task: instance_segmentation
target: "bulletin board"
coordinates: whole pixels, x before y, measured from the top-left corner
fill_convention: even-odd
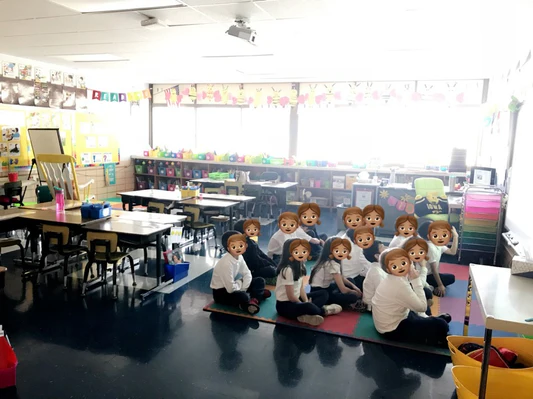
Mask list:
[[[1,170],[5,171],[16,168],[29,166],[31,163],[31,158],[28,151],[29,143],[25,121],[25,114],[24,110],[17,110],[13,111],[9,106],[4,106],[0,104],[0,160]]]
[[[109,163],[117,163],[120,161],[119,154],[119,144],[117,136],[112,125],[104,118],[96,114],[90,113],[80,113],[76,113],[75,132],[72,142],[74,150],[73,156],[74,156],[78,165],[85,166]]]

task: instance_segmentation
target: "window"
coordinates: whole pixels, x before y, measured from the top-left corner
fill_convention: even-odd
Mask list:
[[[261,153],[265,153],[274,157],[289,157],[290,108],[260,108],[256,109],[250,108],[242,108],[242,139],[239,146],[238,152],[243,154],[256,155]]]
[[[467,162],[470,166],[474,163],[481,124],[479,107],[449,107],[439,104],[413,104],[406,106],[383,105],[369,106],[340,107],[321,109],[304,109],[299,112],[298,157],[304,159],[348,161],[358,164],[366,163],[375,158],[379,158],[382,164],[415,165],[449,165],[452,149],[456,147],[467,149]]]
[[[241,126],[241,111],[240,107],[232,107],[215,106],[211,107],[196,107],[196,134],[197,138],[196,147],[197,151],[215,151],[219,153],[232,153],[237,152],[242,139]]]
[[[161,107],[153,107],[153,140],[154,146],[158,146],[162,148],[168,148],[175,151],[182,149],[195,149],[195,134],[196,128],[195,109],[192,107],[169,107],[163,106]]]

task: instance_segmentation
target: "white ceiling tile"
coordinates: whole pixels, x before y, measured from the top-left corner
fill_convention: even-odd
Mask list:
[[[148,16],[157,18],[168,25],[182,25],[203,24],[214,23],[213,19],[200,12],[195,9],[187,7],[168,9],[150,10],[143,13]]]
[[[50,0],[50,1],[81,12],[97,12],[119,10],[124,10],[141,9],[153,7],[160,7],[181,5],[182,4],[180,0]]]
[[[256,4],[261,8],[277,19],[309,18],[320,17],[325,17],[332,12],[332,0],[269,0]]]
[[[182,0],[183,3],[189,6],[193,7],[197,6],[212,5],[229,4],[240,3],[246,3],[253,2],[253,0]]]
[[[224,5],[202,6],[196,8],[201,12],[219,22],[232,22],[239,18],[248,18],[251,22],[255,21],[268,20],[274,19],[270,15],[259,7],[256,7],[254,3],[246,2],[248,3],[239,3]]]
[[[73,15],[79,14],[77,12],[61,6],[51,3],[46,0],[5,0],[0,3],[0,21],[12,21],[39,18],[46,18],[58,16]]]

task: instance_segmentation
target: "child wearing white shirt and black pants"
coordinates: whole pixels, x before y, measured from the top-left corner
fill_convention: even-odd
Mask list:
[[[255,314],[260,310],[259,305],[259,301],[271,296],[271,292],[265,289],[265,281],[262,277],[253,278],[244,260],[242,255],[246,250],[246,236],[235,231],[229,231],[224,234],[222,238],[223,245],[225,246],[228,252],[217,262],[214,269],[210,286],[213,292],[213,298],[216,303],[237,307],[251,314]]]
[[[436,317],[423,317],[417,314],[426,310],[427,306],[426,298],[423,289],[423,284],[418,273],[412,264],[406,251],[400,248],[387,249],[381,256],[380,261],[382,267],[389,275],[380,283],[372,300],[372,314],[376,330],[387,338],[392,340],[442,346],[446,345],[446,339],[449,329],[448,324],[449,314]]]
[[[297,214],[290,212],[283,212],[278,218],[278,224],[279,230],[273,234],[269,242],[267,250],[267,255],[273,259],[277,263],[280,259],[285,241],[295,238],[305,239],[312,244],[320,244],[320,239],[312,237],[303,231],[303,229],[299,226],[300,220]]]
[[[343,309],[338,305],[334,304],[326,305],[329,297],[327,290],[318,290],[312,293],[306,294],[303,279],[306,273],[304,262],[309,259],[311,251],[311,247],[308,241],[301,239],[290,239],[284,243],[282,258],[277,269],[276,298],[276,308],[278,313],[282,316],[315,326],[320,325],[324,320],[324,316],[340,313]]]

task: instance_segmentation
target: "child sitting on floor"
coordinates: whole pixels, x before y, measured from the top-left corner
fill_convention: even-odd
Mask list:
[[[396,220],[395,225],[396,231],[395,235],[389,244],[389,248],[400,247],[409,239],[417,236],[418,222],[415,216],[411,215],[400,215]]]
[[[307,240],[310,244],[320,244],[320,239],[312,237],[303,231],[299,226],[300,219],[299,219],[298,215],[292,212],[283,212],[278,218],[278,225],[279,229],[271,238],[268,245],[268,256],[272,258],[277,264],[281,257],[284,242],[289,239],[294,238],[299,238]]]
[[[364,226],[368,228],[372,229],[372,234],[375,234],[374,229],[377,227],[384,227],[384,222],[385,212],[383,208],[379,205],[367,205],[363,210],[363,214]],[[363,248],[364,253],[369,252],[375,252],[376,248],[381,253],[386,248],[381,241],[374,239],[372,245],[364,247]]]
[[[426,264],[428,259],[428,243],[424,240],[420,238],[412,237],[403,244],[403,249],[405,249],[408,254],[411,261],[420,275],[420,278],[423,283],[423,288],[427,302],[428,307],[426,313],[427,315],[431,315],[431,307],[433,303],[433,288],[427,282],[427,268]]]
[[[210,286],[213,292],[213,298],[216,303],[226,305],[238,307],[242,310],[255,315],[260,310],[259,301],[267,298],[271,296],[271,292],[265,289],[265,281],[262,277],[253,278],[243,258],[243,255],[247,249],[246,236],[235,231],[228,231],[223,235],[222,240],[223,245],[228,251],[217,263],[214,268]]]
[[[444,296],[446,292],[446,286],[453,284],[455,280],[454,274],[440,273],[439,270],[440,261],[442,254],[456,255],[458,247],[458,235],[456,230],[446,221],[435,221],[430,223],[427,229],[429,263],[430,267],[427,278],[427,282],[434,287],[434,294],[440,297]],[[453,235],[453,240],[451,248],[447,247]]]
[[[380,262],[383,269],[387,274],[384,280],[380,283],[372,300],[372,314],[375,326],[378,332],[384,335],[386,339],[424,344],[444,346],[449,329],[448,324],[449,314],[436,317],[421,317],[417,312],[424,312],[427,307],[427,302],[422,288],[423,284],[418,273],[412,264],[406,251],[400,248],[393,248],[385,251],[380,258]]]
[[[311,292],[326,289],[329,295],[328,303],[341,305],[343,308],[347,308],[358,311],[362,311],[367,309],[362,300],[362,292],[355,285],[342,275],[341,264],[342,260],[350,257],[351,245],[349,240],[336,237],[331,237],[326,240],[322,253],[315,266],[313,267],[310,278]]]
[[[345,210],[343,214],[343,220],[346,230],[337,235],[341,238],[347,238],[348,230],[354,230],[359,227],[364,226],[364,222],[363,213],[362,209],[358,207],[350,207]]]
[[[381,282],[386,276],[386,272],[382,269],[379,261],[380,255],[379,248],[375,246],[365,253],[366,260],[368,261],[370,265],[367,273],[365,278],[363,282],[363,300],[367,307],[368,311],[372,311],[372,299],[375,293],[377,288]]]
[[[315,203],[305,203],[300,205],[297,213],[300,220],[300,226],[305,233],[312,237],[320,240],[320,244],[311,244],[312,251],[311,256],[318,257],[322,249],[324,242],[327,238],[327,235],[323,234],[319,235],[316,229],[316,225],[320,225],[320,217],[321,211],[319,205]]]
[[[356,230],[348,229],[345,238],[349,239],[351,243],[351,247],[350,258],[343,259],[341,263],[343,276],[344,276],[361,290],[363,290],[363,283],[371,262],[368,261],[363,251],[363,248],[357,245],[354,234]]]
[[[324,316],[340,313],[342,310],[341,306],[334,304],[326,305],[329,297],[327,290],[318,290],[307,295],[304,288],[303,278],[306,274],[306,270],[304,262],[310,258],[311,247],[308,241],[301,239],[289,239],[284,244],[282,257],[279,265],[277,269],[276,298],[276,308],[278,313],[282,316],[291,319],[296,319],[300,322],[316,326],[321,324],[324,320]]]
[[[246,239],[247,247],[246,252],[242,255],[245,261],[252,274],[252,277],[262,277],[266,279],[275,279],[276,275],[276,265],[274,261],[263,252],[255,240],[260,234],[261,227],[258,219],[249,219],[247,220],[239,220],[234,227],[236,231],[246,235]]]

